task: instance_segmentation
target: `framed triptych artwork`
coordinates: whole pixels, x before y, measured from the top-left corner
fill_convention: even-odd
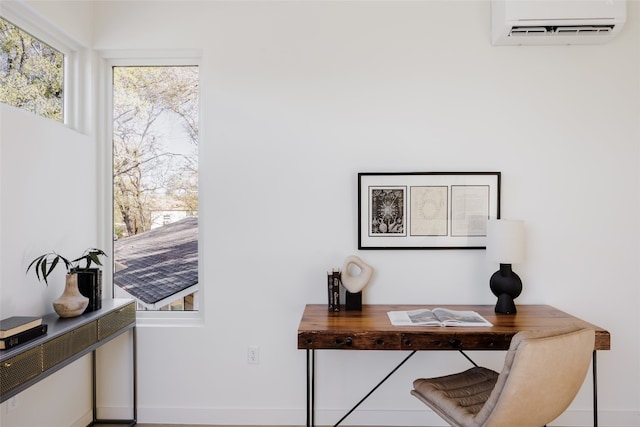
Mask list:
[[[424,172],[402,173],[387,172],[383,173],[358,173],[358,249],[484,249],[486,245],[486,224],[488,218],[500,218],[500,172]]]

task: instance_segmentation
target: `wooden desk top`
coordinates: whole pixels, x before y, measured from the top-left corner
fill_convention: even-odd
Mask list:
[[[326,304],[311,304],[306,306],[298,330],[298,349],[389,350],[507,350],[512,337],[519,331],[561,327],[576,324],[595,329],[595,350],[610,350],[610,335],[608,331],[547,305],[517,305],[518,312],[514,315],[495,314],[493,305],[363,305],[362,311],[349,311],[329,312]],[[392,326],[386,312],[397,310],[409,310],[437,307],[459,310],[469,310],[477,312],[494,325],[490,327]]]

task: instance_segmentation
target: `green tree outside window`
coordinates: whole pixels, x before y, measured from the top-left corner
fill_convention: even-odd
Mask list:
[[[63,73],[64,55],[60,52],[0,17],[0,102],[29,111],[44,117],[63,122]]]

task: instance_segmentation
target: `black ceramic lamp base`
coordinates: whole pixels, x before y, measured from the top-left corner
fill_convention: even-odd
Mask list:
[[[508,314],[515,314],[517,311],[514,300],[519,296],[522,290],[522,282],[518,275],[512,271],[511,264],[500,264],[500,270],[494,273],[490,280],[490,288],[494,295],[498,297],[498,298],[495,308],[495,313]]]

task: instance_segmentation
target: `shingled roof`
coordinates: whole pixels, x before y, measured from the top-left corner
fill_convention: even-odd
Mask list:
[[[198,283],[198,217],[189,217],[184,219],[129,237],[114,242],[114,250],[116,266],[114,277],[115,284],[147,306],[156,308],[158,302],[169,299],[175,295],[177,299],[180,295],[184,296],[185,290],[195,287],[190,293],[196,292]]]

